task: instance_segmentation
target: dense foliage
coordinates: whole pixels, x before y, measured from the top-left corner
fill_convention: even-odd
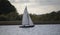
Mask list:
[[[54,10],[53,12],[45,14],[39,15],[32,15],[32,19],[35,21],[60,21],[60,11],[56,11],[56,13]]]
[[[0,21],[13,21],[20,20],[20,18],[18,17],[20,17],[17,12],[15,7],[7,0],[0,0]]]

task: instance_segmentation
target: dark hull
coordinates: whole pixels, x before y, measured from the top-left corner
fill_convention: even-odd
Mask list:
[[[29,26],[21,26],[18,28],[31,28],[35,26],[33,25]]]

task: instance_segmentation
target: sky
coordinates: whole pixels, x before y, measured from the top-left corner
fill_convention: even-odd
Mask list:
[[[60,0],[8,0],[10,1],[12,5],[14,5],[17,10],[17,11],[19,14],[23,14],[25,6],[26,7],[27,5],[28,12],[32,14],[37,14],[38,15],[42,14],[51,13],[52,11],[56,11],[60,10]]]

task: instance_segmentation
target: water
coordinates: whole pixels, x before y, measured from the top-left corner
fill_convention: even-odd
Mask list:
[[[4,26],[0,26],[0,35],[60,35],[60,24],[55,24],[57,25],[36,25],[35,27],[31,28],[19,28],[19,25],[14,25]]]

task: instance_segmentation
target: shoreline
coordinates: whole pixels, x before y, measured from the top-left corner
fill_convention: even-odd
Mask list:
[[[45,24],[43,25],[48,24],[46,25],[53,24],[60,24],[60,21],[40,21],[38,22],[32,22],[36,25],[42,25]],[[0,25],[21,25],[22,22],[20,21],[0,21]]]

